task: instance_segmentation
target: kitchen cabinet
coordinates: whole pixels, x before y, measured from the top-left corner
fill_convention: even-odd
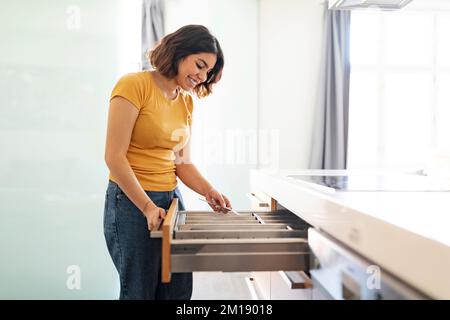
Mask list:
[[[255,295],[254,299],[269,300],[310,300],[312,297],[312,282],[308,275],[301,271],[273,271],[269,272],[252,272],[251,277],[251,281]]]
[[[450,181],[398,172],[331,170],[279,170],[275,171],[253,170],[251,174],[251,187],[277,200],[278,207],[283,207],[299,217],[309,225],[307,237],[311,260],[309,272],[313,283],[312,299],[450,299],[450,279],[448,272],[450,265],[450,239],[448,231],[448,214],[450,210]],[[432,265],[433,272],[429,272]]]

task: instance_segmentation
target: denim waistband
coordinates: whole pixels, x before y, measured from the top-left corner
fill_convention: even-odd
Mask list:
[[[109,180],[108,187],[108,191],[117,192],[123,193],[122,189],[119,187],[117,183],[111,180]],[[147,190],[143,190],[147,193],[156,194],[166,194],[172,197],[178,188],[177,186],[174,190],[168,191],[159,191]]]

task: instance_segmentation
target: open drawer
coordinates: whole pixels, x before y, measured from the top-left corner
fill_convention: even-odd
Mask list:
[[[246,271],[309,270],[309,257],[310,253],[307,241],[307,231],[308,225],[291,212],[282,210],[274,212],[241,211],[239,215],[231,213],[221,214],[210,211],[178,211],[178,199],[174,199],[162,224],[160,230],[151,232],[151,237],[162,237],[162,282],[170,282],[171,272],[212,271],[239,272]]]

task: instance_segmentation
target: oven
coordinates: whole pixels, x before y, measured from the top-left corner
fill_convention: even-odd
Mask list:
[[[362,300],[383,300],[424,299],[428,298],[423,294],[410,287],[381,268],[353,251],[326,234],[316,229],[310,228],[308,232],[308,237],[309,245],[314,255],[314,265],[310,272],[314,288],[312,299]]]

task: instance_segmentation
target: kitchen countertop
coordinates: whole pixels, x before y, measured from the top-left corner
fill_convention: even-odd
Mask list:
[[[412,191],[415,187],[386,191],[341,191],[296,179],[288,176],[295,175],[354,175],[367,176],[380,174],[401,179],[410,175],[388,172],[349,171],[341,170],[281,170],[273,172],[255,170],[251,171],[251,183],[253,187],[276,199],[279,203],[299,216],[313,226],[326,232],[385,270],[431,297],[439,299],[450,299],[450,181],[442,181],[430,184],[425,183],[425,187]],[[426,183],[431,180],[427,177],[422,177]]]

